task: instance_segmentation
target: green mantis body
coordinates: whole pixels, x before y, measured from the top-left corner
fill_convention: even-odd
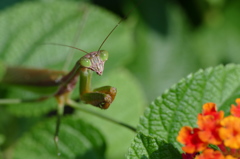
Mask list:
[[[61,115],[63,114],[64,105],[68,103],[69,98],[69,93],[71,93],[75,86],[78,80],[79,75],[80,77],[80,86],[79,90],[80,94],[80,99],[84,102],[103,109],[107,109],[113,101],[117,92],[115,87],[107,86],[102,87],[92,90],[91,87],[91,83],[92,73],[95,72],[99,75],[102,75],[104,68],[104,64],[108,57],[108,52],[103,50],[99,50],[101,51],[91,52],[80,58],[76,63],[72,70],[68,74],[62,71],[58,71],[37,69],[33,69],[14,67],[6,67],[5,73],[0,83],[8,85],[24,86],[29,89],[33,87],[43,87],[47,91],[53,91],[54,93],[46,96],[40,97],[37,99],[27,100],[28,102],[44,100],[52,96],[56,98],[58,102],[58,117],[55,135],[55,140],[57,143]],[[0,100],[0,103],[4,104],[4,100]]]
[[[80,95],[80,99],[86,103],[96,106],[103,109],[107,109],[113,100],[116,94],[116,88],[108,86],[103,87],[93,90],[91,89],[91,85],[92,71],[96,72],[98,75],[102,75],[104,68],[104,64],[108,57],[108,52],[103,50],[100,51],[92,52],[87,54],[78,60],[75,65],[73,69],[68,73],[62,71],[58,71],[38,69],[33,69],[14,67],[7,67],[5,71],[6,72],[3,77],[1,81],[2,84],[21,86],[25,86],[26,88],[31,89],[31,87],[44,87],[44,89],[54,91],[54,93],[48,96],[40,97],[39,100],[44,100],[51,96],[55,96],[57,98],[61,98],[61,96],[65,96],[71,92],[75,86],[77,82],[79,75],[80,77],[80,89],[79,87]],[[2,99],[2,103],[4,102]]]

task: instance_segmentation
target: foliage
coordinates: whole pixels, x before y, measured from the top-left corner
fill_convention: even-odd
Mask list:
[[[82,107],[90,107],[91,110],[137,127],[137,135],[124,128],[81,111],[75,110],[71,114],[63,116],[63,122],[60,128],[60,144],[59,148],[62,154],[60,158],[180,158],[181,145],[175,140],[180,128],[186,125],[196,126],[195,117],[200,111],[203,104],[212,101],[228,114],[228,107],[240,95],[239,91],[240,66],[232,63],[238,63],[240,57],[238,56],[240,39],[238,35],[240,24],[238,19],[240,2],[236,1],[227,2],[223,0],[218,2],[210,1],[192,2],[192,14],[186,14],[189,9],[171,2],[173,1],[154,3],[143,1],[136,5],[143,17],[139,16],[135,11],[131,12],[126,21],[122,22],[104,44],[103,49],[108,50],[110,54],[109,60],[106,62],[103,77],[93,76],[94,87],[109,85],[116,87],[118,91],[116,99],[109,109],[105,111],[83,104]],[[96,51],[104,39],[120,19],[112,13],[91,4],[74,1],[50,1],[38,0],[21,2],[0,11],[0,17],[0,77],[4,72],[4,65],[19,66],[34,68],[43,68],[69,71],[81,56],[78,51],[65,47],[42,44],[51,42],[75,46],[87,51]],[[55,116],[53,111],[57,108],[55,99],[50,99],[45,102],[0,106],[1,113],[0,118],[0,158],[12,159],[10,158],[57,158],[53,139],[55,124]],[[20,88],[0,85],[0,98],[30,98],[39,97],[39,95]],[[153,5],[158,8],[153,16],[151,9],[146,8]],[[78,92],[76,88],[72,95],[72,99],[78,99]],[[143,110],[149,101],[153,101],[150,106]],[[198,19],[200,23],[195,23],[193,19]]]

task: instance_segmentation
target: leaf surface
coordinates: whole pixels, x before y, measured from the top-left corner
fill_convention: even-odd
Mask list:
[[[59,134],[59,146],[60,158],[74,158],[78,159],[89,158],[104,158],[105,154],[106,146],[104,139],[101,133],[96,129],[90,125],[82,121],[82,120],[71,117],[67,117],[62,120],[61,126],[61,130]],[[34,127],[19,140],[16,146],[13,159],[36,158],[34,159],[51,158],[57,158],[57,152],[55,144],[53,139],[53,135],[55,130],[55,120],[48,120],[41,122]]]
[[[166,142],[155,137],[147,136],[141,133],[139,133],[135,138],[133,143],[129,149],[129,153],[128,158],[135,158],[148,159],[146,158],[157,159],[161,158],[168,159],[172,159],[181,158],[181,156],[177,149],[172,146],[171,144],[167,143]]]

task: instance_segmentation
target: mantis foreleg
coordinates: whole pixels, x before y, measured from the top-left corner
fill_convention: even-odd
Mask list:
[[[116,95],[117,91],[116,88],[109,86],[105,86],[92,90],[91,89],[91,85],[92,71],[88,69],[81,69],[80,74],[80,99],[87,103],[104,109],[107,109],[114,99]]]

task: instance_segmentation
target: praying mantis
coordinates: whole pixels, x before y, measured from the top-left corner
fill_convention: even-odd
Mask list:
[[[34,99],[20,100],[22,99],[0,99],[0,104],[16,103],[27,102],[36,102],[45,100],[51,97],[55,97],[57,100],[58,109],[57,110],[57,121],[56,128],[54,136],[54,140],[57,146],[58,138],[58,134],[60,127],[60,122],[64,107],[65,104],[69,103],[69,96],[78,81],[78,77],[80,77],[80,89],[79,87],[81,101],[103,109],[107,109],[114,100],[116,93],[116,88],[110,86],[106,86],[95,89],[91,89],[91,80],[93,72],[95,72],[99,75],[102,75],[104,67],[104,65],[108,58],[108,52],[100,49],[107,39],[115,29],[122,21],[121,19],[118,24],[115,26],[102,43],[97,51],[92,52],[88,53],[86,51],[79,49],[87,54],[82,57],[77,61],[75,65],[69,73],[63,71],[59,71],[39,69],[33,69],[20,67],[16,67],[4,66],[5,72],[1,80],[1,84],[7,85],[11,85],[31,87],[37,87],[46,88],[47,91],[51,88],[52,94]]]

